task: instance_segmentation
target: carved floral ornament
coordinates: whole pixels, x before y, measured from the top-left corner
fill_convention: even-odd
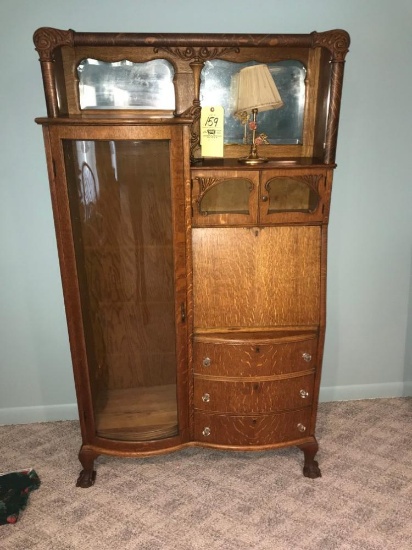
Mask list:
[[[240,50],[239,47],[215,48],[211,49],[204,47],[194,48],[196,47],[187,47],[183,49],[178,48],[162,47],[154,47],[154,53],[158,53],[160,51],[164,51],[183,60],[205,61],[205,60],[217,58],[227,53],[234,52],[238,54]]]
[[[332,61],[337,62],[345,62],[345,57],[349,49],[350,41],[349,35],[346,31],[340,30],[336,30],[323,33],[312,32],[311,36],[313,37],[313,47],[325,47],[332,53]]]
[[[75,32],[71,29],[66,31],[47,27],[42,27],[35,32],[33,38],[36,50],[39,54],[40,61],[53,61],[54,57],[54,50],[59,47],[67,45],[68,46],[73,46]]]

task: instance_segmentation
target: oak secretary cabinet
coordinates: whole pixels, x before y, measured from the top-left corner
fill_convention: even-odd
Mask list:
[[[142,457],[195,445],[245,451],[297,446],[304,452],[304,475],[314,478],[321,475],[315,457],[318,447],[315,428],[325,330],[325,307],[327,232],[345,56],[349,46],[349,35],[341,30],[302,35],[134,34],[84,33],[40,27],[33,37],[40,58],[48,117],[36,119],[43,129],[83,444],[78,455],[83,468],[77,486],[88,487],[95,482],[94,460],[101,454]],[[241,69],[258,65],[268,70],[281,98],[281,108],[257,111],[257,119],[233,106]],[[222,155],[203,154],[204,141],[215,135],[213,121],[223,130]],[[267,161],[239,162],[249,152],[251,138]],[[224,120],[203,121],[202,110],[212,112],[216,106],[224,108]]]

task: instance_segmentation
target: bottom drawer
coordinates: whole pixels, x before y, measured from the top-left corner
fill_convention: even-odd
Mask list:
[[[309,436],[309,427],[312,408],[308,407],[304,409],[281,413],[249,416],[215,414],[195,412],[194,417],[194,433],[196,441],[227,446],[237,446],[241,447],[271,445],[300,439]]]

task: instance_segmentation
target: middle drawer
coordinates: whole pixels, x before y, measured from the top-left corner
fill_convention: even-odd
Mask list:
[[[241,344],[231,344],[228,340],[221,343],[210,341],[200,341],[195,338],[194,347],[194,373],[200,375],[231,377],[255,377],[277,375],[292,373],[314,369],[316,365],[316,357],[317,339],[313,336],[309,336],[295,341],[269,343],[257,338]]]
[[[194,381],[194,407],[198,410],[228,413],[248,414],[261,413],[266,413],[284,410],[291,410],[311,405],[313,400],[314,374],[305,374],[307,375],[275,380],[253,379],[255,380],[223,379],[195,376]]]

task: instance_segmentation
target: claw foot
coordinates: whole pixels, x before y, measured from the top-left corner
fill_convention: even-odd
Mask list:
[[[96,471],[93,470],[91,471],[82,470],[77,480],[76,486],[78,487],[85,488],[91,487],[95,482],[96,475]]]
[[[303,475],[306,477],[313,479],[320,477],[322,477],[322,475],[317,461],[314,460],[313,462],[309,464],[305,464],[303,468]]]
[[[303,476],[313,479],[321,477],[321,472],[319,468],[318,463],[314,458],[318,450],[318,443],[314,437],[312,441],[298,446],[304,454],[304,459]]]

